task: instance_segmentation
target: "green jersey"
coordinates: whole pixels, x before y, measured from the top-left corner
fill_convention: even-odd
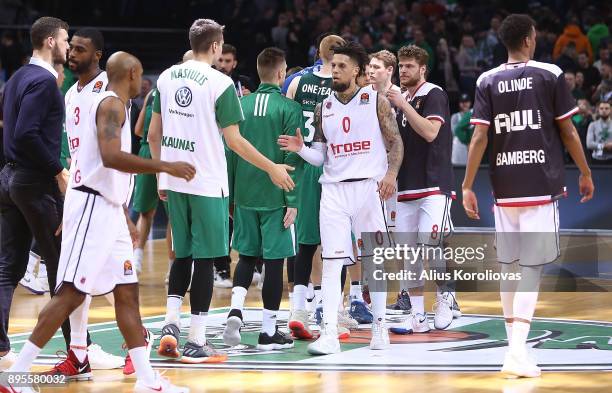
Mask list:
[[[282,151],[277,144],[278,135],[294,135],[297,128],[303,129],[303,124],[300,105],[282,95],[279,86],[262,83],[254,93],[242,97],[240,101],[245,118],[239,125],[241,135],[246,139],[262,154],[275,163],[284,163],[294,167],[301,160],[297,154]],[[233,199],[235,204],[244,208],[259,210],[270,210],[284,207],[297,207],[296,194],[296,189],[290,192],[285,192],[273,184],[267,174],[230,151],[228,155],[228,168],[230,188],[233,192]]]
[[[65,169],[69,169],[70,165],[68,163],[68,159],[71,158],[69,146],[67,133],[65,127],[63,127],[62,133],[60,161],[62,165]]]
[[[153,88],[145,104],[145,108],[143,128],[143,134],[141,142],[141,146],[148,145],[148,135],[149,127],[152,115],[154,98],[157,94],[157,89]]]
[[[313,120],[315,107],[331,94],[332,77],[324,77],[317,73],[308,73],[301,76],[295,93],[294,100],[300,104],[305,122],[305,129],[303,133],[304,140],[309,147],[314,137],[314,131]]]

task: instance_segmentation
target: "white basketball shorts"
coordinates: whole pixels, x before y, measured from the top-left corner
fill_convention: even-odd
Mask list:
[[[395,223],[396,240],[398,244],[407,244],[412,246],[421,245],[426,245],[434,247],[443,245],[442,242],[444,238],[449,236],[453,229],[450,211],[452,200],[449,196],[440,194],[427,196],[416,200],[397,202],[397,213]]]
[[[102,196],[71,189],[66,196],[64,208],[61,251],[57,279],[56,293],[64,282],[70,282],[81,292],[95,296],[112,292],[116,285],[137,283],[137,275],[132,263],[133,259],[133,247],[122,206],[110,203]]]

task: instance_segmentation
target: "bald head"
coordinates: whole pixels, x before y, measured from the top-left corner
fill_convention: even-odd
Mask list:
[[[331,62],[333,58],[333,52],[332,47],[339,46],[345,44],[346,42],[342,37],[335,35],[329,35],[322,39],[319,46],[319,55],[322,61],[327,62]]]
[[[110,84],[123,86],[125,83],[129,88],[129,95],[132,99],[137,96],[140,90],[143,70],[140,61],[134,56],[126,52],[119,51],[110,56],[107,62],[106,69],[109,81]]]
[[[194,55],[192,50],[189,50],[185,52],[182,58],[183,63],[184,62],[195,59],[194,58]]]

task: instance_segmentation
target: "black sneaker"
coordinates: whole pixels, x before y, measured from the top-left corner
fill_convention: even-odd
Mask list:
[[[192,364],[205,363],[219,363],[223,362],[228,359],[226,353],[216,351],[212,346],[207,343],[206,345],[199,345],[191,342],[187,342],[183,348],[183,355],[180,362]]]
[[[261,332],[258,339],[257,349],[262,350],[274,350],[294,348],[294,344],[293,340],[281,332],[277,328],[274,335],[271,338],[267,333]]]
[[[214,286],[220,288],[232,288],[232,281],[230,276],[230,272],[227,270],[218,270],[214,276]]]
[[[178,350],[180,333],[180,329],[174,324],[166,324],[162,329],[159,348],[158,349],[158,354],[164,357],[177,358],[181,355]]]
[[[398,294],[396,303],[387,306],[387,313],[394,314],[410,314],[412,308],[410,298],[408,292],[403,290]]]
[[[240,331],[243,324],[243,319],[241,311],[237,309],[232,309],[228,314],[226,325],[223,332],[223,341],[226,345],[233,346],[240,344],[241,340],[241,336]]]

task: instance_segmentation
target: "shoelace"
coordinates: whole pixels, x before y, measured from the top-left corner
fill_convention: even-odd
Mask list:
[[[440,305],[444,303],[445,304],[452,310],[453,305],[455,300],[453,295],[449,292],[446,292],[441,298],[434,303],[432,307],[432,311],[435,313],[437,309]]]
[[[56,354],[61,360],[57,362],[50,372],[58,372],[65,375],[72,375],[77,373],[78,369],[69,357],[68,353],[64,351],[57,351]],[[60,355],[64,355],[66,357],[62,359]]]

